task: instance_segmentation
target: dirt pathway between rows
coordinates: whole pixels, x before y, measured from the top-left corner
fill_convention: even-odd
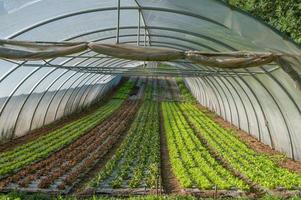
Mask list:
[[[177,194],[181,193],[182,189],[177,179],[173,173],[170,161],[169,156],[167,145],[166,136],[164,132],[163,117],[161,108],[161,104],[159,105],[160,119],[160,143],[161,163],[161,175],[163,188],[165,193],[168,194]]]

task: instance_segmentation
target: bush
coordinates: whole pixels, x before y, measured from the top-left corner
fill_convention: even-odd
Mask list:
[[[301,3],[296,3],[299,1],[293,0],[228,0],[228,3],[234,6],[248,12],[254,16],[258,17],[262,19],[294,40],[301,45]]]

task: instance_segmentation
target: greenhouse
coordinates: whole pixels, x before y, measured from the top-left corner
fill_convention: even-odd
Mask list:
[[[233,6],[222,0],[32,0],[0,0],[0,199],[198,199],[202,198],[253,199],[267,198],[272,199],[299,199],[301,195],[301,45],[263,20]]]

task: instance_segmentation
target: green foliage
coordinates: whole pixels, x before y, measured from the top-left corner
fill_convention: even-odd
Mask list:
[[[32,141],[15,148],[15,149],[2,153],[0,153],[0,177],[6,175],[15,171],[38,160],[45,158],[57,150],[69,144],[93,128],[120,107],[123,101],[122,99],[130,92],[133,83],[127,83],[120,88],[117,92],[114,97],[119,97],[118,99],[114,99],[98,109],[93,113],[75,121],[63,127],[51,132]]]
[[[195,200],[202,199],[197,197],[189,196],[183,196],[171,195],[165,196],[167,195],[157,196],[153,195],[141,196],[134,196],[126,198],[119,197],[99,196],[94,196],[83,198],[78,198],[70,196],[52,196],[40,194],[35,194],[29,195],[22,193],[9,193],[11,194],[1,195],[0,193],[0,200]],[[279,198],[271,196],[265,196],[259,199],[266,200],[284,200],[284,198]],[[225,200],[248,200],[245,198],[232,198],[228,197],[230,198],[222,198]],[[290,198],[286,198],[286,200],[300,200],[301,198],[299,197],[294,197]],[[208,198],[204,198],[207,200],[212,200],[214,199]]]
[[[200,189],[210,190],[216,187],[219,189],[226,189],[237,188],[243,190],[249,190],[248,186],[241,180],[233,176],[228,170],[223,167],[211,156],[209,151],[204,147],[184,117],[179,108],[177,103],[165,102],[162,105],[162,109],[164,121],[164,130],[166,134],[168,150],[170,155],[171,166],[174,173],[184,188],[191,188],[196,187]]]
[[[160,153],[159,148],[160,148],[159,139],[159,121],[158,106],[157,102],[151,101],[145,101],[141,107],[136,117],[129,130],[128,135],[112,158],[94,180],[90,184],[91,187],[98,188],[105,182],[112,188],[122,188],[126,184],[131,188],[140,188],[144,187],[151,188],[155,188],[159,174]],[[145,96],[149,98],[149,95]]]
[[[127,81],[126,83],[122,85],[122,88],[121,86],[113,97],[113,99],[125,99],[129,96],[129,92],[131,91],[134,86],[134,82],[130,81]]]
[[[196,102],[195,98],[193,97],[191,93],[186,86],[182,78],[176,78],[176,81],[178,86],[181,93],[181,97],[183,101],[190,102]]]
[[[292,172],[287,169],[279,167],[268,155],[258,153],[251,149],[231,132],[231,130],[226,130],[216,123],[202,112],[194,105],[188,103],[180,104],[181,111],[185,114],[189,121],[205,139],[211,147],[213,147],[219,155],[225,159],[233,167],[238,171],[245,175],[254,182],[268,189],[275,189],[278,187],[283,187],[287,189],[295,189],[301,186],[301,174]]]
[[[120,197],[97,196],[88,197],[84,198],[78,198],[70,196],[56,196],[58,197],[52,196],[52,197],[47,195],[37,194],[28,195],[21,193],[9,193],[11,194],[4,195],[0,195],[0,200],[197,200],[198,198],[191,196],[178,196],[174,195],[168,196],[154,196],[150,195],[146,196],[140,196],[124,198]],[[206,199],[209,200],[211,199]]]
[[[294,39],[297,43],[301,44],[301,1],[297,0],[229,0],[228,2],[232,5],[248,12],[253,15],[263,19],[265,21],[277,29],[286,34],[290,37]]]

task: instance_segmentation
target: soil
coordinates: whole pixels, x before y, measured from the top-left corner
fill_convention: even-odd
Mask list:
[[[74,142],[58,152],[53,154],[48,158],[41,161],[39,163],[30,165],[12,176],[5,179],[1,180],[0,185],[5,185],[9,187],[11,183],[17,184],[23,188],[32,187],[31,183],[40,180],[38,185],[34,186],[35,187],[50,189],[52,184],[56,184],[55,181],[63,175],[67,175],[63,181],[64,186],[61,190],[65,190],[65,185],[71,185],[67,182],[76,182],[75,180],[88,168],[94,165],[94,160],[98,160],[98,158],[102,158],[109,150],[114,143],[119,140],[120,133],[124,133],[133,116],[136,112],[138,107],[138,101],[128,101],[123,104],[121,108],[103,122],[88,133],[78,139]],[[111,122],[117,122],[113,126]],[[78,171],[75,170],[71,171],[76,168]],[[65,166],[62,168],[59,166]],[[46,177],[48,178],[41,178]]]
[[[282,153],[261,142],[256,138],[252,136],[248,133],[244,131],[239,129],[233,125],[228,122],[227,122],[222,118],[214,113],[210,111],[206,108],[198,104],[198,107],[212,119],[221,126],[226,129],[230,129],[246,144],[252,149],[259,153],[262,153],[271,156],[281,157],[283,159],[275,159],[279,166],[289,169],[289,170],[301,173],[301,163],[297,161],[295,161],[289,158]]]
[[[94,178],[105,165],[113,156],[124,140],[132,123],[132,121],[134,120],[130,120],[130,123],[127,123],[127,126],[125,132],[124,130],[122,135],[120,135],[120,136],[116,143],[113,144],[113,145],[105,156],[100,159],[96,164],[80,181],[72,190],[71,192],[77,194],[75,195],[80,195],[84,194],[90,191],[84,191],[87,182]],[[136,118],[134,117],[132,117],[132,119]]]
[[[26,134],[22,136],[16,138],[12,138],[11,140],[1,143],[1,140],[0,143],[0,153],[6,151],[11,150],[21,145],[29,142],[34,140],[39,137],[47,134],[70,123],[88,115],[94,112],[95,112],[95,110],[109,101],[118,89],[126,80],[124,79],[125,80],[121,80],[119,84],[105,95],[105,96],[101,101],[94,104],[82,111],[74,113],[70,115],[55,121],[50,124],[34,130],[29,132]]]
[[[163,189],[166,194],[179,194],[183,192],[183,190],[180,184],[172,171],[172,169],[169,157],[166,138],[164,131],[163,122],[163,118],[162,113],[160,107],[160,141],[161,161],[161,174]]]

